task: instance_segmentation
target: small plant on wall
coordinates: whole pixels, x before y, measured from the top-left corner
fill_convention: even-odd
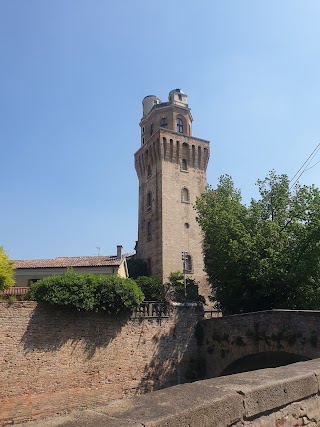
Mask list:
[[[30,290],[26,297],[26,299],[46,302],[62,306],[74,307],[78,310],[96,310],[117,311],[127,309],[132,309],[138,306],[144,299],[144,294],[135,282],[131,279],[125,279],[115,275],[76,274],[71,268],[65,274],[46,277],[31,285]]]

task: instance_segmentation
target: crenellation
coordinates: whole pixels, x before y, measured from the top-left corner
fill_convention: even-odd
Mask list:
[[[191,129],[192,117],[187,102],[187,97],[181,90],[174,90],[169,93],[169,102],[162,104],[158,97],[152,96],[144,99],[144,115],[140,123],[142,134],[145,138],[143,144],[135,154],[136,159],[141,159],[141,168],[136,167],[139,180],[139,210],[137,256],[146,261],[151,268],[151,273],[166,282],[170,273],[174,271],[182,271],[183,265],[181,258],[181,251],[189,252],[192,277],[201,284],[201,293],[207,296],[210,292],[204,270],[202,247],[202,236],[193,206],[197,197],[206,189],[206,171],[209,155],[209,141],[191,136]],[[150,203],[152,197],[152,208],[146,205]],[[151,128],[152,136],[148,137],[148,133]]]

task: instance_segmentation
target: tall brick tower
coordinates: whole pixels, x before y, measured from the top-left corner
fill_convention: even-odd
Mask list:
[[[141,147],[135,154],[135,166],[139,181],[139,207],[137,257],[147,262],[151,274],[159,278],[165,283],[171,271],[183,271],[182,251],[187,251],[186,268],[188,275],[200,283],[200,293],[207,294],[202,251],[202,236],[199,226],[196,221],[196,213],[193,207],[197,197],[206,189],[206,172],[209,156],[209,142],[192,136],[192,117],[187,101],[187,95],[179,89],[170,91],[168,102],[162,102],[158,97],[151,95],[143,99],[143,116],[140,123],[141,131]]]

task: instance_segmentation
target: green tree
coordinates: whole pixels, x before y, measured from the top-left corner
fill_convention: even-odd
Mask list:
[[[135,279],[135,281],[142,291],[145,296],[145,300],[150,301],[162,301],[165,299],[164,294],[164,286],[160,280],[154,277],[146,276],[140,276]]]
[[[186,278],[186,296],[185,293],[184,283],[183,281],[184,275],[180,271],[172,272],[168,276],[169,282],[166,286],[170,286],[168,290],[170,294],[169,299],[176,300],[180,302],[196,302],[200,304],[205,304],[205,298],[201,295],[199,295],[198,291],[199,287],[197,282],[193,278],[189,277]]]
[[[13,286],[15,282],[14,277],[14,267],[13,269],[14,262],[10,260],[9,259],[2,246],[0,246],[0,290],[6,289],[7,288]]]
[[[135,282],[131,279],[122,278],[116,275],[109,275],[79,274],[70,269],[65,274],[50,276],[44,278],[31,285],[27,298],[28,299],[39,301],[45,301],[54,304],[73,307],[79,310],[98,310],[117,311],[123,309],[131,309],[139,305],[144,299],[144,294]]]
[[[127,263],[129,275],[130,278],[135,279],[138,277],[143,276],[149,276],[149,272],[147,264],[144,260],[137,258],[133,256],[127,259]]]
[[[312,186],[303,186],[297,185],[291,190],[288,176],[271,173],[264,179],[257,182],[260,195],[259,200],[252,200],[248,207],[242,203],[240,191],[234,188],[233,180],[228,176],[221,177],[217,190],[210,188],[197,200],[198,221],[204,233],[205,266],[213,291],[213,299],[217,300],[225,312],[235,313],[277,308],[298,309],[320,309],[320,190]]]

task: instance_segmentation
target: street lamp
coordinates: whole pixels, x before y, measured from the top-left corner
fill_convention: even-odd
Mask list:
[[[187,295],[186,280],[186,265],[188,253],[187,251],[182,251],[183,270],[183,281],[185,294],[185,298],[187,299]]]

